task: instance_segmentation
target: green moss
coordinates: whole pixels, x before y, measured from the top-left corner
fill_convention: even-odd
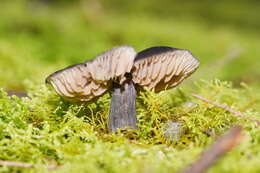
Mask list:
[[[124,171],[131,172],[141,172],[145,171],[160,172],[174,172],[179,171],[197,158],[199,154],[221,134],[229,128],[236,124],[241,124],[245,129],[245,137],[241,145],[237,147],[229,153],[209,170],[213,172],[259,172],[260,131],[259,127],[254,123],[237,117],[219,108],[191,97],[191,93],[183,89],[172,90],[158,94],[148,91],[140,93],[137,106],[138,122],[139,130],[122,131],[117,134],[109,134],[107,124],[110,96],[106,94],[96,102],[88,105],[71,104],[63,100],[52,91],[44,86],[32,85],[29,94],[29,98],[8,97],[2,88],[0,92],[0,159],[32,163],[36,164],[36,168],[22,168],[1,166],[0,171],[49,172],[45,165],[56,163],[61,165],[52,172],[120,172]],[[254,105],[248,106],[252,99],[259,99],[250,94],[253,90],[247,87],[234,88],[230,82],[222,82],[218,80],[197,82],[196,87],[193,91],[211,100],[226,104],[236,110],[240,110],[252,117],[260,119]],[[178,141],[164,138],[164,127],[167,122],[180,122],[182,130]]]

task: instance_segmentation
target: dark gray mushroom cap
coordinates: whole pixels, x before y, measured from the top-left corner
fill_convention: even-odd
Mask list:
[[[138,53],[135,59],[132,71],[133,82],[141,86],[146,87],[150,89],[154,89],[155,92],[159,92],[163,90],[169,89],[174,87],[181,83],[182,81],[190,75],[197,69],[199,65],[199,61],[187,50],[179,49],[168,47],[152,47]]]
[[[112,49],[99,55],[93,59],[84,63],[71,66],[56,72],[47,77],[46,82],[52,85],[58,94],[68,100],[81,102],[84,101],[88,101],[101,95],[111,88],[112,81],[115,81],[121,84],[126,80],[126,74],[128,73],[134,83],[142,87],[146,87],[153,89],[157,92],[174,87],[180,83],[197,69],[199,65],[199,61],[187,50],[178,49],[169,47],[155,47],[149,48],[136,54],[135,50],[130,46],[120,46]]]

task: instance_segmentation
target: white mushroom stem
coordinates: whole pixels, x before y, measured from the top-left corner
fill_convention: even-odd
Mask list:
[[[109,131],[111,132],[115,132],[119,128],[123,129],[127,129],[132,128],[130,129],[135,129],[137,128],[136,121],[137,123],[136,112],[136,91],[133,83],[131,80],[126,82],[121,85],[115,84],[114,85],[112,93],[112,99],[110,107],[109,120]]]

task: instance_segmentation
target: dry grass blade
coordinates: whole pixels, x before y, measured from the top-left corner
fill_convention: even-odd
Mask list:
[[[223,135],[219,137],[216,141],[209,149],[202,153],[202,154],[198,160],[196,161],[185,170],[181,173],[201,173],[206,172],[207,169],[211,166],[227,152],[231,150],[234,147],[239,144],[243,136],[242,134],[242,130],[243,130],[241,126],[235,126],[229,130]]]
[[[22,97],[28,97],[27,93],[24,91],[7,91],[7,92],[9,96],[16,95],[16,96],[21,98]]]
[[[26,168],[32,168],[37,166],[37,165],[30,163],[18,162],[12,161],[8,161],[0,160],[0,165],[5,166],[12,166]],[[57,167],[57,165],[48,165],[47,168],[51,170],[52,169],[56,169]]]
[[[237,116],[245,119],[256,123],[258,125],[260,125],[260,121],[250,117],[243,113],[239,111],[236,111],[232,109],[228,106],[227,105],[218,103],[205,98],[196,94],[193,94],[191,95],[205,102],[213,105],[223,109]]]

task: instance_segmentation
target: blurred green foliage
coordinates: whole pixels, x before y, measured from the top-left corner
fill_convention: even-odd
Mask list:
[[[114,0],[110,1],[100,0],[76,0],[72,1],[60,0],[15,0],[11,1],[1,0],[0,15],[0,72],[6,74],[0,76],[1,86],[10,89],[25,89],[24,81],[28,79],[41,84],[47,75],[56,70],[75,63],[79,63],[92,58],[101,52],[117,45],[125,44],[132,45],[139,51],[150,46],[161,45],[190,49],[201,61],[200,78],[217,78],[232,80],[238,85],[241,81],[258,85],[260,73],[258,69],[260,65],[258,59],[260,42],[258,38],[260,25],[258,21],[260,6],[258,1],[205,1],[200,2],[188,0],[184,1],[174,1],[166,0],[159,3],[155,0],[145,1],[124,1]],[[233,59],[232,54],[236,54]]]

